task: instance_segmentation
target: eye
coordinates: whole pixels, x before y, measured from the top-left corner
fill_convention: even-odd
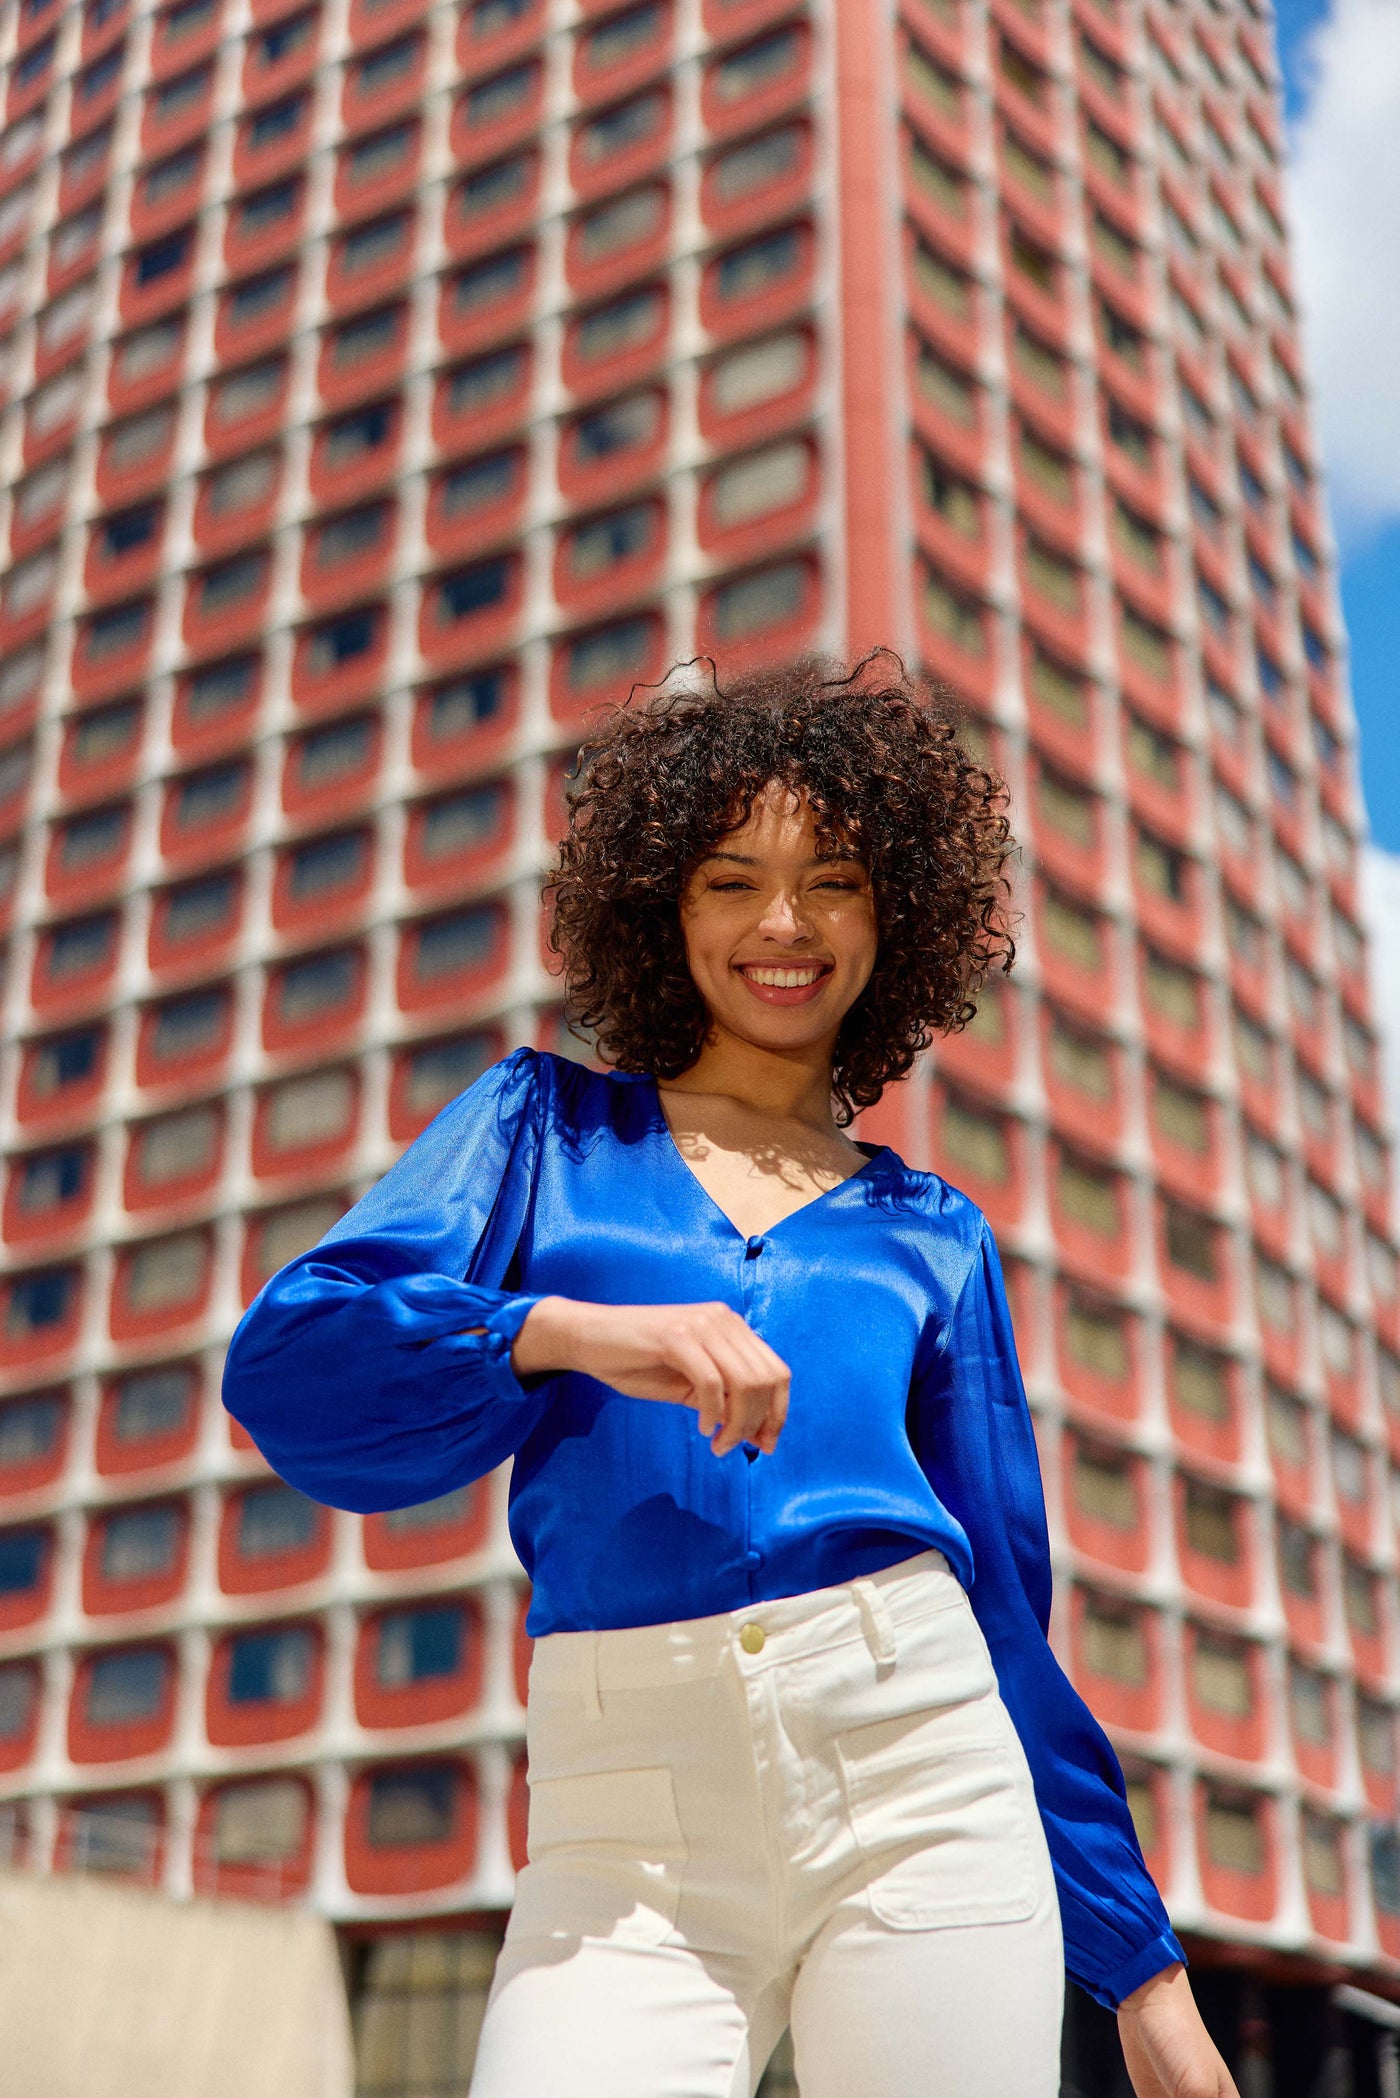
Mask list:
[[[743,892],[749,890],[752,885],[739,877],[732,877],[715,881],[711,881],[708,886],[712,891],[721,893],[734,892]]]

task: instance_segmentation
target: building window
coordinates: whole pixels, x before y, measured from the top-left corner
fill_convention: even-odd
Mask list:
[[[217,1108],[201,1106],[179,1111],[146,1124],[134,1133],[132,1155],[135,1178],[143,1189],[156,1189],[209,1172],[216,1158],[221,1130],[221,1119]]]
[[[1234,1495],[1188,1476],[1184,1483],[1184,1528],[1187,1542],[1191,1549],[1222,1564],[1237,1565],[1241,1559],[1241,1543],[1237,1500]]]
[[[264,1281],[284,1265],[315,1245],[340,1218],[344,1205],[333,1198],[317,1198],[274,1211],[259,1220],[253,1239],[257,1281]]]
[[[1227,1360],[1212,1351],[1180,1335],[1171,1335],[1169,1346],[1169,1387],[1173,1400],[1186,1411],[1202,1419],[1224,1426],[1232,1417],[1230,1375]]]
[[[65,1852],[74,1869],[86,1872],[107,1872],[148,1876],[153,1873],[161,1832],[160,1801],[144,1794],[115,1799],[82,1801],[71,1808],[67,1822]]]
[[[196,579],[194,588],[200,616],[205,618],[220,617],[248,603],[262,592],[268,573],[269,563],[267,554],[259,552],[236,556],[213,566]]]
[[[326,468],[338,472],[347,469],[389,442],[397,426],[397,403],[380,402],[339,419],[328,426],[325,433],[323,455]]]
[[[454,1529],[464,1522],[469,1511],[471,1489],[462,1487],[423,1503],[387,1512],[380,1518],[387,1533],[393,1536],[410,1536],[441,1529]]]
[[[458,1787],[456,1773],[450,1766],[427,1764],[374,1773],[370,1779],[366,1838],[372,1848],[381,1849],[441,1843],[449,1838],[455,1830]]]
[[[503,605],[509,596],[516,569],[516,557],[505,556],[474,565],[439,579],[436,594],[439,621],[448,625]]]
[[[1134,1606],[1090,1591],[1085,1594],[1082,1634],[1085,1663],[1090,1673],[1137,1688],[1145,1687],[1149,1674],[1149,1649],[1142,1613]]]
[[[286,377],[286,367],[283,358],[273,358],[233,373],[215,383],[211,396],[213,419],[221,428],[231,428],[271,409],[280,400]]]
[[[625,63],[658,39],[667,20],[668,10],[659,0],[643,0],[643,4],[633,6],[612,17],[587,34],[580,42],[579,63],[589,73],[605,72]]]
[[[24,1741],[31,1729],[38,1703],[39,1688],[37,1671],[31,1662],[13,1662],[0,1666],[0,1743],[11,1744]]]
[[[1317,1539],[1302,1525],[1280,1515],[1277,1527],[1277,1553],[1280,1582],[1284,1592],[1309,1601],[1316,1600],[1319,1594]]]
[[[344,174],[352,184],[360,185],[380,179],[407,163],[415,152],[418,136],[417,123],[404,122],[352,143],[346,149],[343,164]]]
[[[469,516],[504,501],[516,491],[522,482],[523,455],[517,448],[469,461],[445,474],[439,484],[441,508],[444,516],[453,519]]]
[[[7,1472],[27,1470],[59,1455],[64,1437],[67,1417],[67,1403],[62,1393],[45,1393],[18,1398],[0,1406],[0,1479]]]
[[[1251,1665],[1250,1649],[1244,1642],[1197,1627],[1190,1642],[1190,1677],[1195,1696],[1205,1710],[1238,1720],[1251,1717],[1255,1706],[1254,1670]]]
[[[710,164],[708,178],[715,200],[728,208],[778,184],[796,173],[801,164],[808,137],[802,125],[790,124],[727,151]]]
[[[524,198],[532,186],[538,167],[538,155],[533,151],[527,151],[497,162],[465,177],[454,192],[454,208],[461,218],[471,220],[486,216]]]
[[[429,984],[468,969],[481,967],[490,959],[496,944],[501,919],[493,906],[484,906],[421,922],[414,929],[413,975],[419,984]]]
[[[789,227],[766,235],[722,255],[715,266],[716,294],[723,303],[755,298],[776,283],[796,273],[802,258],[804,245],[801,228]]]
[[[376,723],[375,716],[364,715],[332,723],[307,733],[293,747],[292,762],[297,788],[304,792],[322,789],[359,774],[367,768],[374,751]]]
[[[1004,1117],[951,1092],[945,1100],[942,1118],[942,1151],[950,1165],[979,1179],[1002,1185],[1009,1182],[1011,1171],[1011,1151]]]
[[[429,1044],[411,1051],[407,1059],[406,1104],[415,1118],[433,1114],[473,1083],[494,1059],[498,1046],[493,1036],[484,1032]],[[384,1518],[391,1528],[406,1511],[399,1511]]]
[[[432,863],[462,854],[484,844],[499,831],[507,802],[507,792],[501,783],[496,782],[480,788],[473,788],[421,806],[417,842],[424,859]]]
[[[800,32],[792,28],[781,28],[720,59],[711,69],[708,85],[717,102],[727,109],[766,90],[794,69],[799,62],[805,44]]]
[[[807,592],[808,570],[802,561],[791,561],[737,578],[717,588],[710,600],[710,615],[716,635],[723,642],[742,641],[766,629],[792,621],[801,611]]]
[[[129,1374],[116,1385],[112,1429],[118,1442],[127,1446],[168,1439],[186,1431],[197,1395],[197,1374],[190,1365],[165,1365]]]
[[[288,859],[288,893],[294,903],[303,903],[355,885],[363,879],[369,859],[369,840],[364,832],[356,831],[329,837],[318,837],[294,849]]]
[[[299,1026],[349,1006],[356,992],[359,975],[357,950],[340,949],[288,965],[275,980],[276,1009],[279,1019],[286,1025]]]
[[[240,1633],[230,1641],[227,1697],[230,1705],[268,1704],[296,1704],[308,1697],[316,1655],[315,1633],[307,1626],[294,1626]]]
[[[264,236],[296,216],[301,201],[302,187],[299,180],[288,180],[265,188],[236,200],[233,210],[237,235],[243,239],[254,239]]]
[[[0,1529],[0,1598],[33,1595],[42,1588],[49,1558],[50,1538],[46,1528]]]
[[[655,237],[664,225],[669,195],[662,185],[654,184],[636,190],[592,210],[577,221],[574,235],[579,260],[587,265],[595,265]]]
[[[532,61],[503,70],[470,88],[463,101],[466,124],[472,129],[506,122],[525,108],[535,94],[540,78],[538,62]]]
[[[1202,1281],[1215,1282],[1219,1275],[1217,1231],[1212,1219],[1169,1199],[1163,1205],[1164,1242],[1168,1263]]]
[[[517,393],[523,386],[527,368],[526,352],[518,345],[492,352],[458,368],[449,375],[447,394],[447,412],[454,417],[481,414]]]
[[[1128,1453],[1077,1440],[1073,1451],[1071,1480],[1074,1503],[1084,1515],[1126,1532],[1135,1531],[1139,1524],[1139,1509],[1132,1461]]]
[[[1086,1158],[1065,1151],[1057,1161],[1055,1188],[1058,1205],[1068,1220],[1104,1237],[1117,1237],[1123,1226],[1121,1197],[1117,1175]]]
[[[90,1663],[85,1710],[87,1724],[98,1727],[129,1724],[157,1717],[164,1709],[172,1675],[171,1655],[165,1648],[155,1646],[125,1649],[95,1656]]]
[[[124,1292],[126,1307],[133,1313],[146,1316],[192,1306],[203,1292],[209,1267],[209,1243],[202,1232],[189,1231],[144,1245],[132,1253],[126,1270]]]
[[[345,614],[313,630],[309,638],[306,659],[308,668],[314,676],[328,676],[348,663],[370,653],[378,638],[380,623],[378,611],[370,609]]]
[[[216,1794],[210,1838],[213,1861],[220,1866],[250,1866],[269,1865],[294,1859],[304,1851],[310,1826],[310,1801],[306,1784],[293,1777],[270,1777],[221,1786]]]
[[[722,416],[739,415],[788,394],[802,383],[810,367],[810,344],[806,335],[796,329],[728,353],[709,368],[710,392],[716,412]]]
[[[313,539],[315,565],[322,570],[332,569],[372,552],[384,544],[393,516],[392,506],[385,500],[333,518],[315,528]]]
[[[1126,1382],[1131,1364],[1126,1324],[1123,1315],[1116,1307],[1087,1297],[1076,1291],[1070,1294],[1065,1307],[1064,1332],[1066,1351],[1072,1360],[1097,1375],[1116,1383]]]
[[[240,895],[239,877],[230,873],[205,877],[165,891],[162,931],[165,944],[172,948],[207,939],[232,930]]]
[[[649,342],[660,328],[665,308],[663,294],[654,288],[647,288],[624,295],[583,315],[574,326],[573,343],[577,356],[586,363],[596,363],[607,357],[621,357]]]
[[[613,624],[575,638],[568,645],[566,660],[567,683],[573,691],[585,691],[623,679],[640,675],[646,668],[653,642],[653,626],[650,619],[642,616]]]
[[[649,503],[641,503],[580,524],[573,529],[568,540],[568,568],[577,580],[593,580],[610,568],[647,552],[656,539],[658,521],[655,506]]]
[[[168,1001],[155,1009],[149,1041],[149,1052],[154,1063],[165,1064],[210,1050],[223,1039],[227,1031],[230,1009],[230,995],[224,988],[196,992]]]
[[[115,1584],[144,1580],[171,1572],[179,1555],[183,1527],[179,1509],[171,1503],[119,1511],[109,1515],[102,1524],[100,1559],[102,1581]]]
[[[272,1151],[283,1152],[304,1149],[328,1143],[344,1136],[349,1129],[355,1105],[355,1082],[352,1074],[344,1069],[317,1073],[283,1082],[266,1095],[265,1137]]]
[[[17,1207],[22,1215],[35,1216],[49,1214],[79,1199],[87,1190],[91,1163],[91,1152],[88,1146],[73,1146],[60,1150],[34,1154],[18,1162],[14,1168]]]
[[[268,499],[276,483],[280,466],[280,455],[276,450],[268,449],[253,453],[214,470],[206,478],[203,485],[209,512],[215,517],[227,517],[256,508]]]
[[[74,1309],[77,1292],[77,1275],[74,1269],[54,1269],[17,1277],[11,1282],[5,1311],[4,1330],[7,1338],[19,1341],[65,1326]]]
[[[462,1667],[466,1630],[463,1610],[454,1605],[385,1613],[377,1622],[374,1653],[375,1680],[383,1688],[400,1688],[424,1681],[457,1675]]]
[[[1211,1862],[1222,1869],[1254,1876],[1263,1872],[1266,1860],[1266,1849],[1258,1802],[1251,1796],[1219,1791],[1213,1786],[1207,1790],[1204,1820],[1205,1848]]]
[[[331,363],[336,370],[344,371],[353,369],[396,348],[402,340],[405,316],[403,306],[393,305],[352,319],[333,331],[328,338]]]
[[[340,271],[346,278],[361,275],[386,263],[408,245],[413,225],[413,215],[407,211],[400,211],[356,229],[342,237],[337,258]]]
[[[592,118],[581,126],[576,135],[575,150],[582,166],[591,172],[610,159],[635,149],[658,136],[666,121],[669,107],[667,95],[660,89],[645,92]]]
[[[320,1506],[290,1487],[279,1483],[246,1489],[239,1500],[237,1526],[237,1548],[240,1559],[253,1561],[307,1549],[318,1540],[322,1518]]]
[[[503,713],[508,688],[506,673],[500,670],[489,670],[451,681],[434,689],[430,695],[426,715],[428,735],[433,743],[453,742]]]
[[[100,1070],[105,1042],[105,1032],[100,1028],[89,1028],[49,1039],[35,1045],[30,1072],[30,1084],[36,1099],[47,1100],[71,1087],[82,1085],[94,1077]]]

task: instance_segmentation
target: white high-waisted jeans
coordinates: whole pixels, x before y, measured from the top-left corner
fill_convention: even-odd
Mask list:
[[[1056,2098],[1064,1971],[1057,1895],[1027,1766],[964,1591],[941,1553],[929,1552],[848,1584],[693,1621],[540,1638],[532,1654],[527,1725],[531,1783],[529,1851],[486,2010],[471,2098],[750,2098],[773,2046],[790,2022],[801,2098]]]

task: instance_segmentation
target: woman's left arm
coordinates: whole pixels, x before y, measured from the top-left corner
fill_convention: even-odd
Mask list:
[[[1069,1682],[1048,1644],[1052,1575],[1039,1463],[995,1243],[985,1223],[969,1271],[933,1355],[917,1368],[908,1415],[914,1449],[941,1503],[966,1531],[975,1563],[970,1602],[989,1647],[1003,1697],[1026,1752],[1058,1885],[1068,1972],[1099,2001],[1118,2012],[1138,2098],[1226,2098],[1235,2089],[1197,2014],[1184,1973],[1184,1956],[1144,1862],[1129,1812],[1121,1769],[1107,1737]]]

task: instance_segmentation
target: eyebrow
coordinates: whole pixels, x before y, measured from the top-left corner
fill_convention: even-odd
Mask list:
[[[757,857],[720,850],[716,850],[705,855],[700,864],[706,864],[711,861],[718,860],[749,867],[757,867],[764,863]],[[838,864],[863,864],[855,853],[837,853],[829,855],[817,854],[803,864],[810,867]]]

